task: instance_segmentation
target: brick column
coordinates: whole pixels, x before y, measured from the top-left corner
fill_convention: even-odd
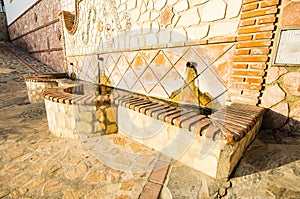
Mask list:
[[[276,19],[276,15],[278,11],[279,0],[243,0],[240,25],[239,26],[237,39],[236,50],[234,57],[234,63],[231,75],[229,94],[229,101],[239,102],[256,105],[258,104],[261,93],[263,82],[271,51],[270,49],[274,35]]]

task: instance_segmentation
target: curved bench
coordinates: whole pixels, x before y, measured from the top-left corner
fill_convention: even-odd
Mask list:
[[[65,73],[53,73],[49,74],[43,74],[36,76],[29,77],[25,77],[25,83],[26,83],[29,100],[32,103],[40,103],[44,101],[43,96],[43,90],[47,88],[57,87],[58,85],[58,80],[61,79],[65,79],[67,78],[67,74]]]
[[[77,138],[86,138],[114,133],[119,133],[124,134],[147,146],[160,151],[171,157],[212,177],[217,178],[228,178],[230,174],[242,156],[247,147],[252,141],[259,130],[265,110],[262,108],[249,105],[233,103],[218,110],[214,111],[197,107],[186,106],[141,95],[101,85],[80,84],[80,86],[61,88],[50,88],[45,90],[44,95],[50,132],[60,137]]]

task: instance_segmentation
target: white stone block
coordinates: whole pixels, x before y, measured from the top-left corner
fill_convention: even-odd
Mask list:
[[[183,42],[187,41],[186,33],[184,29],[182,28],[174,28],[171,33],[171,43],[176,42]]]
[[[160,14],[158,14],[160,13],[154,10],[152,11],[151,12],[150,20],[153,21],[158,18]]]
[[[157,44],[158,42],[156,34],[146,34],[145,37],[146,42],[146,46],[158,45]]]
[[[186,0],[182,0],[184,1],[181,1],[175,4],[173,8],[174,10],[174,12],[181,12],[187,10],[189,8],[188,1]],[[191,15],[190,17],[192,18]]]
[[[179,20],[179,21],[176,26],[177,27],[183,26],[186,27],[193,25],[197,25],[200,21],[200,19],[197,8],[193,8],[195,9],[191,9],[184,13]]]
[[[162,29],[164,30],[160,30],[158,34],[159,45],[160,44],[166,44],[170,42],[171,35],[171,31],[168,29]]]
[[[213,24],[210,27],[209,33],[209,37],[221,36],[230,35],[236,33],[238,28],[239,22],[238,20],[227,20],[229,21],[220,22]]]
[[[211,0],[205,4],[204,5],[200,10],[200,13],[202,22],[206,22],[219,20],[220,19],[224,19],[226,11],[226,3],[222,0]]]
[[[167,1],[168,0],[157,0],[154,6],[155,9],[159,11],[166,5]]]
[[[147,34],[151,32],[151,23],[149,22],[145,23],[143,23],[142,26],[142,34]]]
[[[238,0],[232,1],[234,0],[229,0],[227,4],[228,4],[227,7],[226,18],[233,18],[238,16],[241,10],[242,4],[242,0]]]
[[[188,39],[188,41],[194,41],[199,40],[207,36],[208,34],[209,28],[209,24],[204,24],[206,25],[194,26],[190,27],[185,29],[187,33]]]
[[[131,21],[131,22],[135,22],[139,20],[137,19],[139,19],[141,14],[139,9],[135,8],[137,9],[134,9],[130,11],[129,12],[130,17]]]
[[[128,0],[127,3],[127,10],[130,10],[136,8],[137,1],[135,0]]]
[[[151,26],[151,33],[155,33],[159,32],[160,28],[159,24],[157,23],[159,22],[153,22]]]

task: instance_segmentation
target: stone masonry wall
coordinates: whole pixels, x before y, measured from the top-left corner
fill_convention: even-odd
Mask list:
[[[69,72],[75,71],[80,79],[95,82],[99,80],[99,70],[104,71],[111,85],[123,89],[144,94],[167,99],[177,90],[186,85],[195,93],[190,82],[184,82],[187,61],[193,61],[197,69],[197,76],[194,81],[201,92],[208,92],[214,100],[224,104],[226,99],[235,49],[235,45],[239,22],[242,0],[227,1],[219,0],[200,1],[190,0],[136,0],[118,1],[114,0],[96,1],[89,1],[83,0],[78,2],[78,26],[75,34],[64,33],[68,68]],[[63,1],[62,9],[74,13],[74,1]],[[188,98],[196,98],[197,94],[193,93]]]
[[[0,12],[0,31],[1,29],[0,34],[0,41],[8,41],[9,39],[8,33],[7,30],[6,16],[4,12]]]
[[[8,29],[11,41],[25,50],[29,52],[34,56],[50,66],[55,69],[62,72],[64,63],[63,61],[64,57],[63,48],[62,31],[58,16],[58,15],[61,10],[61,5],[60,0],[40,0],[32,7],[11,24],[10,24]]]
[[[265,128],[270,128],[274,129],[284,127],[284,129],[288,130],[292,132],[300,132],[300,69],[299,65],[276,65],[272,64],[268,69],[265,81],[265,88],[261,100],[261,105],[265,107],[270,109],[266,114],[265,120],[264,124]],[[278,24],[278,28],[276,34],[278,35],[281,30],[288,29],[300,29],[300,18],[299,14],[300,10],[300,2],[298,1],[284,0],[282,3],[279,16]],[[274,40],[275,45],[278,44],[278,39]]]

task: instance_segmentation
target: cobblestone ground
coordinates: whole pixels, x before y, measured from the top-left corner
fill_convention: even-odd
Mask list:
[[[120,135],[104,136],[91,143],[83,143],[79,140],[61,139],[49,134],[44,104],[30,104],[27,98],[26,86],[23,79],[23,75],[31,75],[35,73],[14,56],[11,52],[23,57],[23,61],[33,62],[34,68],[40,72],[49,72],[46,66],[34,60],[27,54],[14,48],[10,52],[6,51],[6,47],[13,48],[10,44],[0,43],[0,137],[0,198],[114,198],[138,198],[148,180],[152,168],[157,159],[159,154]],[[217,181],[203,175],[177,162],[173,162],[169,169],[160,195],[161,199],[182,198],[276,198],[300,198],[300,134],[289,132],[278,132],[262,131],[246,152],[230,181],[226,182]],[[90,151],[99,149],[104,158],[97,159]],[[124,151],[140,153],[140,156],[124,154]],[[131,168],[126,172],[118,170],[122,165],[126,168]],[[108,167],[105,160],[109,160],[109,166],[113,162],[116,167]]]
[[[0,198],[108,198],[138,198],[147,180],[149,174],[146,170],[139,172],[123,172],[106,166],[92,155],[78,140],[64,139],[57,138],[51,135],[48,130],[44,104],[29,104],[27,97],[26,86],[23,79],[24,75],[33,74],[31,70],[22,62],[18,60],[10,53],[4,50],[4,44],[0,46],[0,78],[1,92],[0,97],[1,105],[0,110],[1,114],[0,119]],[[117,141],[130,143],[131,141],[121,136],[116,136],[112,135],[107,137],[106,142],[110,141],[120,145]],[[148,158],[154,153],[150,150],[136,144],[134,147],[146,154],[150,154]],[[118,158],[118,153],[113,155]],[[155,153],[152,160],[155,160]]]

